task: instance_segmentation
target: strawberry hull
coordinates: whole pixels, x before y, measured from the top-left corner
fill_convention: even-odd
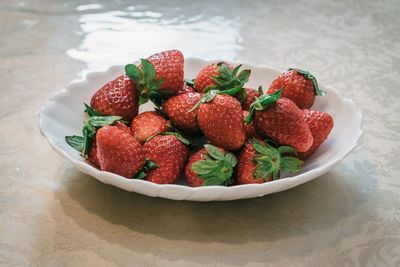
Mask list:
[[[235,155],[230,152],[223,149],[209,144],[205,144],[203,149],[200,150],[191,156],[188,163],[185,168],[185,176],[186,180],[191,187],[218,185],[224,185],[226,186],[232,184],[232,178],[237,161]]]

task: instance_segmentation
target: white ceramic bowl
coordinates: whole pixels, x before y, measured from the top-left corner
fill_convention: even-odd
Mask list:
[[[159,197],[176,200],[205,201],[222,201],[258,197],[286,190],[314,179],[328,171],[354,148],[362,132],[361,125],[361,115],[352,101],[339,96],[332,88],[320,85],[328,94],[323,97],[317,97],[313,109],[325,111],[334,117],[335,125],[328,139],[305,163],[302,171],[292,176],[283,178],[279,180],[260,184],[238,185],[229,187],[219,186],[212,186],[196,188],[192,188],[186,185],[181,180],[180,184],[161,185],[141,180],[128,179],[112,173],[99,170],[88,163],[71,147],[65,141],[65,136],[75,134],[80,135],[83,121],[83,102],[89,103],[92,95],[96,90],[109,81],[124,73],[124,66],[113,66],[103,72],[89,73],[83,80],[71,83],[63,90],[55,95],[42,108],[40,112],[40,128],[42,133],[48,140],[53,149],[61,155],[69,160],[81,171],[104,183],[112,185],[122,189],[154,197]],[[262,84],[265,89],[281,71],[265,66],[255,66],[244,63],[242,68],[250,68],[252,71],[250,80],[247,86],[255,88]],[[188,58],[185,63],[185,77],[190,78],[194,77],[201,68],[211,62],[198,59]],[[147,104],[140,107],[140,112],[151,109],[152,104]]]

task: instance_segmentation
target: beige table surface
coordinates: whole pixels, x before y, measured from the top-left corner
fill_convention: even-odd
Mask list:
[[[0,7],[0,266],[181,266],[211,265],[216,266],[238,265],[309,266],[400,266],[400,15],[400,5],[398,1],[288,1],[150,1],[113,1],[96,2],[84,1],[20,1],[2,0]],[[256,199],[219,203],[198,203],[169,201],[126,192],[103,184],[81,173],[52,150],[38,128],[38,109],[55,93],[70,81],[89,71],[103,69],[112,64],[122,64],[166,48],[180,48],[185,55],[213,59],[218,58],[270,65],[281,68],[295,66],[310,70],[322,81],[335,87],[343,96],[352,98],[363,112],[364,133],[357,148],[327,174],[314,181],[288,191]]]

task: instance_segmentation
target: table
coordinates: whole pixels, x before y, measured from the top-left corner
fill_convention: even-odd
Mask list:
[[[251,1],[113,1],[18,1],[6,0],[0,2],[0,172],[0,266],[229,266],[400,266],[400,118],[400,16],[400,6],[397,1]],[[343,97],[352,98],[362,111],[364,133],[356,149],[327,174],[311,182],[288,191],[255,199],[216,203],[179,202],[147,197],[113,188],[79,172],[52,150],[38,128],[38,110],[50,97],[68,83],[90,71],[103,69],[114,64],[123,64],[170,47],[180,49],[185,55],[211,59],[221,58],[229,60],[271,65],[283,69],[294,66],[310,70],[319,80],[336,88]]]

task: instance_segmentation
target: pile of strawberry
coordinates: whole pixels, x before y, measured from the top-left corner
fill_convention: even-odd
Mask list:
[[[127,178],[142,179],[160,184],[175,183],[183,172],[188,184],[193,187],[209,185],[226,185],[256,183],[262,183],[281,178],[281,172],[294,173],[300,170],[304,160],[312,154],[327,138],[333,126],[333,119],[329,114],[311,109],[316,96],[322,96],[326,93],[319,89],[315,77],[308,72],[298,69],[289,69],[274,80],[265,95],[261,87],[256,90],[244,87],[250,76],[250,70],[240,70],[241,66],[234,67],[227,63],[221,62],[210,64],[204,67],[193,80],[184,80],[184,57],[180,51],[172,50],[161,52],[142,60],[139,65],[128,64],[125,68],[125,74],[106,84],[92,95],[90,106],[85,104],[86,117],[82,131],[83,136],[67,136],[66,141],[91,163],[104,171],[109,171]],[[139,106],[151,100],[155,105],[155,110],[138,114]]]

